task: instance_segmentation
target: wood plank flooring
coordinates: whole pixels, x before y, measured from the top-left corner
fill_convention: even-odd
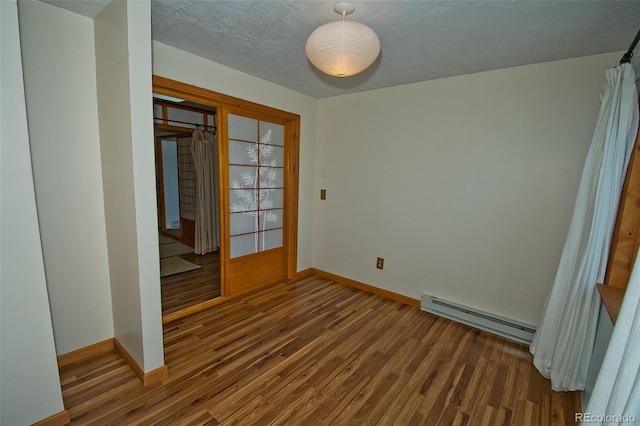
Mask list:
[[[548,381],[535,370],[526,347],[420,311],[415,308],[314,276],[297,282],[281,284],[245,297],[224,303],[209,310],[167,325],[164,330],[165,360],[170,376],[160,384],[145,389],[115,351],[61,368],[64,403],[73,424],[260,425],[341,425],[345,424],[400,425],[556,425],[574,424],[573,394],[552,392]]]
[[[161,278],[161,290],[162,306],[163,316],[220,296],[220,259],[219,252],[213,252],[205,255],[197,255],[194,253],[185,254],[178,256],[184,259],[191,262],[202,266],[202,268],[194,271],[186,272]]]

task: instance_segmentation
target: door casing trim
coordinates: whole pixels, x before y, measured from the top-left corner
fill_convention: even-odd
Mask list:
[[[298,221],[300,130],[300,116],[296,114],[227,95],[196,86],[159,76],[152,75],[153,92],[232,111],[243,111],[264,114],[282,119],[286,121],[287,132],[290,136],[288,141],[287,176],[284,186],[288,188],[285,208],[289,211],[284,220],[284,227],[286,228],[285,255],[287,278],[289,280],[295,279],[297,275]],[[224,284],[228,282],[227,272],[224,261],[221,261],[221,299],[225,299],[227,291]],[[201,306],[203,311],[213,304],[204,302],[193,307],[185,309],[185,316],[193,314],[195,309]],[[220,218],[221,222],[220,227],[223,234],[221,239],[228,238],[226,234],[226,217],[221,213]],[[227,244],[222,244],[221,251],[221,260],[226,257]],[[220,174],[224,169],[224,164],[219,164]],[[172,315],[172,320],[176,320],[176,314],[181,312],[177,312]],[[222,144],[222,138],[218,138],[220,149]],[[222,199],[219,199],[220,204],[222,207]],[[222,197],[222,190],[218,197]]]

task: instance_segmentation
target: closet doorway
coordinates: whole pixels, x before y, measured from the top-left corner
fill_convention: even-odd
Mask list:
[[[156,170],[162,310],[164,318],[169,318],[181,312],[188,312],[204,303],[216,300],[221,294],[218,155],[216,108],[195,103],[154,94],[154,118]]]
[[[153,92],[181,105],[207,107],[215,116],[218,153],[218,175],[219,224],[220,297],[162,317],[165,323],[208,308],[229,298],[249,293],[260,288],[296,278],[297,271],[298,185],[300,116],[295,114],[240,99],[158,76],[153,76]],[[193,121],[162,117],[163,126],[172,126],[178,121]],[[212,124],[207,119],[202,124],[206,126]]]

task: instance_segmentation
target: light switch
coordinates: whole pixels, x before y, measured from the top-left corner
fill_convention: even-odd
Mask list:
[[[320,199],[322,200],[326,200],[326,189],[321,189]]]

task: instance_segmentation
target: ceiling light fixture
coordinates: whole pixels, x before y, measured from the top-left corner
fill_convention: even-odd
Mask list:
[[[354,12],[355,8],[350,2],[339,2],[334,7],[334,11],[342,16],[342,20],[322,25],[312,32],[307,41],[305,49],[307,57],[313,65],[325,73],[333,76],[346,77],[360,73],[371,65],[379,55],[380,49],[380,42],[375,32],[367,26],[353,21],[345,21],[345,16]]]

